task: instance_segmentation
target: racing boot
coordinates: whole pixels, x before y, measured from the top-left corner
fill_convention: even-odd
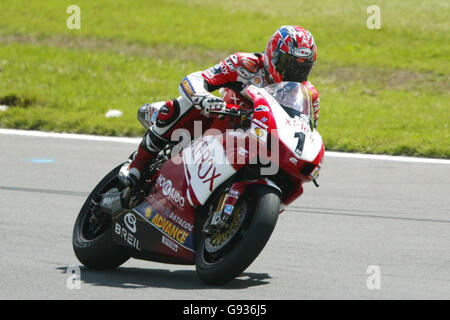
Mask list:
[[[147,163],[156,158],[161,149],[165,147],[170,140],[164,137],[169,135],[171,132],[173,123],[179,116],[181,106],[186,111],[190,109],[192,103],[184,101],[182,98],[170,100],[160,107],[156,118],[149,122],[146,119],[147,115],[150,120],[154,116],[149,114],[148,113],[148,108],[142,109],[142,115],[138,115],[139,121],[146,127],[148,125],[148,130],[144,136],[135,157],[124,164],[119,173],[119,178],[122,183],[127,186],[132,187],[139,181]],[[182,106],[179,105],[181,101]]]
[[[122,167],[119,172],[119,180],[125,185],[131,187],[135,186],[141,177],[141,173],[144,169],[147,163],[152,160],[156,157],[157,153],[153,153],[146,150],[140,145],[138,150],[134,158],[127,161]]]
[[[147,132],[139,146],[138,150],[133,159],[128,160],[122,167],[119,172],[119,180],[125,185],[129,187],[134,187],[138,183],[141,178],[142,173],[146,166],[151,160],[155,159],[160,150],[152,141],[152,129],[150,128]]]

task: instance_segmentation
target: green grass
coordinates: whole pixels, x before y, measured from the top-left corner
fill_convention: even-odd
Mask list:
[[[299,24],[312,31],[319,49],[319,59],[310,78],[321,94],[321,106],[319,128],[328,150],[337,150],[450,158],[450,133],[449,68],[448,1],[323,1],[317,2],[293,0],[280,2],[264,0],[240,1],[107,1],[63,0],[17,1],[0,0],[0,104],[14,105],[6,111],[0,111],[0,127],[132,136],[141,135],[144,131],[136,120],[136,110],[142,103],[168,99],[177,96],[177,85],[187,73],[207,68],[234,51],[262,51],[269,37],[282,24]],[[76,3],[81,9],[81,30],[68,30],[66,26],[66,7]],[[366,29],[366,8],[374,3],[381,8],[381,30]],[[104,115],[110,109],[120,109],[125,113],[121,118],[107,119]]]

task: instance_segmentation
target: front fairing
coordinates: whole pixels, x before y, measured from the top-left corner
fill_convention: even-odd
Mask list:
[[[250,133],[256,136],[260,135],[259,140],[265,143],[269,143],[268,137],[275,137],[278,142],[278,148],[271,148],[271,160],[277,162],[282,169],[286,171],[292,176],[303,181],[310,181],[314,178],[310,175],[320,164],[323,157],[324,149],[323,141],[318,131],[313,128],[310,115],[301,113],[297,115],[288,114],[285,109],[267,90],[254,87],[247,89],[247,93],[251,96],[254,102],[254,113]],[[305,108],[306,113],[312,109]],[[274,143],[272,139],[270,143]]]

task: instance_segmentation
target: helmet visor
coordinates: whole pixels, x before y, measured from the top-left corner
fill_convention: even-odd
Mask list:
[[[278,73],[282,76],[283,81],[288,81],[301,82],[306,81],[314,63],[309,61],[299,61],[300,59],[295,57],[295,56],[284,53],[281,53],[277,61],[276,65],[276,69]]]

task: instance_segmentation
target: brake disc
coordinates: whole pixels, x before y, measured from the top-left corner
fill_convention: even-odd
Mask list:
[[[243,222],[247,212],[247,205],[244,201],[241,204],[235,207],[232,213],[228,227],[224,230],[216,231],[210,236],[206,238],[205,243],[205,250],[209,253],[216,253],[227,245],[233,238],[236,234],[240,228]]]

